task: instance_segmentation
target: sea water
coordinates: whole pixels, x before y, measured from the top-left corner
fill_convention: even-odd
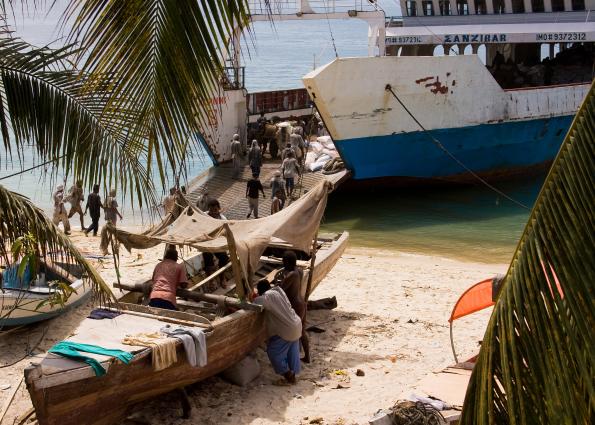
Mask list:
[[[473,187],[463,187],[408,191],[385,189],[364,195],[343,190],[330,196],[321,231],[349,230],[351,234],[351,245],[443,255],[471,261],[506,262],[510,260],[528,217],[528,211],[513,204],[479,184]],[[243,42],[243,61],[246,66],[246,87],[251,92],[302,87],[301,77],[315,67],[325,64],[337,56],[366,56],[368,52],[367,39],[367,24],[358,20],[324,20],[319,21],[267,23],[254,23],[252,36]],[[51,211],[51,190],[64,178],[59,173],[52,183],[48,177],[51,170],[38,169],[0,182],[4,186],[24,194],[47,211]],[[55,30],[59,17],[59,7],[46,16],[19,16],[16,22],[18,35],[35,44],[40,45],[60,38]],[[541,186],[544,175],[500,184],[499,188],[517,200],[531,206]],[[188,177],[198,174],[211,165],[208,158],[195,157],[189,164]],[[136,224],[148,216],[132,210],[129,202],[124,201],[125,225]],[[0,177],[17,170],[2,157]],[[24,168],[33,165],[33,155],[25,155]],[[392,13],[398,13],[389,2],[384,2]]]

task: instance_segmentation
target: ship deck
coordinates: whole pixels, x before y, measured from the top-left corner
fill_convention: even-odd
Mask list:
[[[211,168],[191,181],[187,193],[188,200],[195,205],[201,195],[207,190],[209,197],[220,200],[222,214],[228,219],[245,219],[248,211],[248,202],[245,196],[247,182],[252,178],[251,170],[248,165],[244,165],[243,171],[239,180],[232,179],[233,168],[230,162],[211,167]],[[302,196],[323,179],[330,181],[335,187],[345,181],[349,176],[349,171],[344,169],[337,173],[326,175],[319,171],[315,172],[305,172],[302,178],[298,179],[294,190],[294,197]],[[264,217],[270,215],[271,201],[270,181],[275,171],[279,170],[281,164],[280,160],[265,159],[260,175],[260,180],[263,185],[266,195],[265,199],[260,198],[259,207],[259,216]]]

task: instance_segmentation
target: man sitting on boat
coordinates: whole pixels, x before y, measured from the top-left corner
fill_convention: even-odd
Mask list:
[[[267,354],[276,373],[283,376],[285,380],[277,383],[287,383],[294,384],[301,369],[299,354],[299,339],[302,333],[302,326],[301,321],[292,307],[284,291],[278,286],[272,287],[267,280],[263,278],[257,285],[258,296],[252,302],[263,306],[265,313],[265,320],[268,338],[267,345]]]
[[[155,268],[153,274],[153,285],[150,297],[149,306],[154,307],[172,310],[177,310],[176,303],[176,292],[178,287],[186,287],[188,281],[185,266],[177,263],[178,257],[178,253],[175,246],[168,246],[163,259]]]

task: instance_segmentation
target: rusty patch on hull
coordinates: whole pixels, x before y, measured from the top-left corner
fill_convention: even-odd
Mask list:
[[[432,79],[436,77],[431,76],[427,76],[429,77],[426,77],[419,79],[415,81],[418,85],[422,83]]]
[[[424,87],[431,88],[430,91],[434,94],[448,94],[448,85],[441,83],[439,77],[437,76],[435,77],[426,77],[419,79],[415,81],[418,85],[426,82],[431,80],[435,80],[435,81],[424,84]]]

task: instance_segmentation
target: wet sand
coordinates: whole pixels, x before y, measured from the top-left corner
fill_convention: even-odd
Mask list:
[[[233,386],[217,376],[191,386],[189,392],[194,409],[190,420],[181,420],[181,407],[174,395],[161,396],[138,407],[134,416],[137,423],[166,424],[280,424],[315,423],[320,417],[325,424],[365,424],[378,409],[391,407],[403,394],[409,394],[416,383],[427,374],[453,364],[447,319],[454,304],[461,293],[473,283],[506,271],[506,264],[483,264],[437,257],[354,247],[348,249],[334,269],[318,287],[311,299],[336,296],[339,305],[336,309],[309,312],[309,324],[324,329],[324,333],[310,333],[312,363],[304,366],[297,385],[286,387],[273,386],[275,375],[262,348],[256,353],[262,369],[261,375],[245,387]],[[0,406],[4,405],[23,375],[23,370],[53,344],[66,337],[92,307],[88,305],[32,328],[28,333],[18,332],[0,338],[0,366],[18,360],[43,337],[33,356],[22,359],[12,366],[0,369]],[[466,359],[476,352],[489,316],[489,310],[458,321],[455,325],[455,341],[460,359]],[[124,281],[133,282],[149,276],[163,248],[157,247],[142,253],[122,253],[122,275]],[[16,418],[32,406],[25,384],[21,383],[2,423],[13,424]],[[86,238],[79,232],[74,232],[73,239],[82,250],[89,253],[98,253],[99,238]],[[100,271],[109,284],[116,279],[110,255],[97,262]],[[361,369],[365,376],[356,376],[357,369]]]

